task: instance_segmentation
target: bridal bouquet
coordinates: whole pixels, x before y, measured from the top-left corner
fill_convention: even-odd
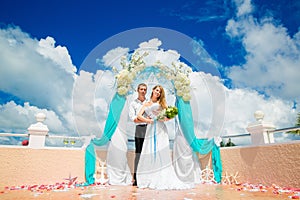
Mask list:
[[[178,113],[178,108],[175,106],[168,106],[168,108],[164,109],[158,114],[157,119],[159,120],[163,120],[166,116],[166,118],[171,119],[175,117]]]

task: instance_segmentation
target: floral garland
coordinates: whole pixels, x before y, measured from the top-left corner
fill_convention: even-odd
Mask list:
[[[167,79],[172,81],[176,91],[176,95],[182,97],[184,101],[189,101],[191,98],[190,91],[191,91],[189,75],[192,71],[187,65],[181,62],[172,63],[173,68],[171,68],[157,61],[155,65],[154,66],[159,68],[163,74]]]
[[[132,87],[132,83],[139,73],[143,71],[146,67],[146,63],[142,59],[150,53],[145,52],[141,55],[137,51],[132,54],[130,61],[128,63],[126,56],[122,56],[121,60],[122,70],[118,71],[114,66],[112,70],[118,74],[115,76],[117,85],[117,93],[122,96],[127,94]],[[167,78],[167,79],[172,81],[176,91],[176,95],[182,97],[184,101],[188,101],[191,99],[190,90],[190,81],[188,77],[192,70],[185,63],[179,62],[172,62],[172,68],[167,66],[163,64],[158,60],[153,66],[159,69],[161,74]]]
[[[142,56],[138,54],[140,53],[136,52],[132,55],[130,62],[126,62],[127,59],[126,56],[122,56],[121,59],[122,70],[120,71],[116,71],[118,70],[114,67],[113,66],[113,71],[119,73],[115,76],[117,83],[117,91],[119,95],[126,95],[131,88],[131,85],[133,81],[136,77],[139,72],[143,71],[146,67],[146,65],[144,61],[143,62],[143,57],[147,56],[149,54],[145,52]]]

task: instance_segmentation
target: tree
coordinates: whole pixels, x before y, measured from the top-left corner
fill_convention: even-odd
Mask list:
[[[231,143],[231,138],[229,138],[227,143],[225,144],[222,139],[221,143],[220,141],[220,147],[227,147],[236,146],[232,141]]]
[[[223,139],[220,143],[220,147],[225,147],[225,143],[224,145]]]
[[[292,134],[296,134],[300,135],[300,130],[299,129],[297,130],[289,131],[286,133]],[[297,127],[299,127],[300,125],[300,111],[298,114],[297,121],[295,125]]]
[[[229,138],[228,141],[225,146],[227,147],[236,146],[232,141],[231,143],[231,138]]]

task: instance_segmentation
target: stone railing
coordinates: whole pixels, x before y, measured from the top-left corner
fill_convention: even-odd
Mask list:
[[[72,145],[65,145],[65,147],[70,146],[74,146],[72,142],[79,140],[83,143],[82,148],[85,148],[90,141],[93,136],[73,137],[69,136],[49,135],[49,130],[47,126],[43,123],[46,118],[46,115],[42,113],[39,113],[35,115],[37,123],[30,125],[28,129],[28,133],[24,134],[8,133],[1,133],[0,136],[10,136],[29,137],[29,143],[28,147],[35,149],[41,149],[45,147],[45,142],[47,137],[50,138],[59,138],[65,140],[62,142],[67,142]],[[281,132],[285,132],[293,130],[299,130],[300,127],[295,127],[280,129],[275,129],[275,125],[271,122],[267,122],[263,120],[265,114],[261,111],[256,111],[254,114],[256,121],[249,124],[245,129],[249,132],[248,134],[234,135],[223,136],[222,138],[240,137],[245,136],[249,136],[250,134],[251,140],[251,145],[255,145],[268,144],[274,143],[274,133]]]
[[[274,143],[274,138],[273,133],[271,133],[269,132],[275,130],[275,125],[272,124],[274,123],[263,121],[264,115],[265,114],[261,111],[257,111],[254,113],[255,119],[256,117],[256,122],[254,122],[248,125],[247,130],[250,134],[251,136],[251,140],[253,145],[258,145],[263,144]]]
[[[283,144],[274,144],[274,139],[272,134],[276,132],[275,128],[271,123],[263,122],[263,114],[260,112],[256,112],[256,122],[249,124],[247,129],[250,133],[253,145],[245,147],[237,147],[221,148],[221,156],[223,168],[223,176],[227,175],[224,173],[235,174],[238,172],[238,182],[262,183],[267,185],[276,184],[281,186],[300,187],[300,177],[299,173],[300,167],[300,154],[297,152],[300,147],[300,141],[295,141]],[[21,184],[54,183],[57,181],[62,181],[70,175],[78,177],[78,181],[84,181],[85,157],[84,144],[82,148],[49,148],[45,147],[45,138],[48,137],[48,128],[43,123],[45,116],[41,115],[37,115],[37,123],[32,125],[28,129],[29,143],[31,148],[19,147],[13,146],[9,148],[0,145],[0,162],[3,163],[0,168],[0,181],[0,186],[20,185]],[[134,160],[134,151],[130,150],[127,153],[129,167],[132,169]],[[97,149],[97,157],[106,160],[106,149],[101,150]],[[201,161],[201,166],[207,166],[210,159]],[[90,138],[86,138],[86,143],[89,143]],[[64,136],[55,136],[60,137],[64,138]],[[24,133],[19,136],[24,136]]]
[[[84,149],[90,141],[92,137],[93,136],[84,136],[80,137],[57,135],[49,135],[49,130],[47,126],[43,123],[47,116],[43,113],[39,113],[35,115],[35,116],[37,123],[31,124],[27,130],[27,133],[0,133],[1,138],[2,137],[23,137],[28,138],[24,140],[28,142],[21,145],[26,146],[30,147],[28,148],[37,149],[41,149],[45,148],[46,140],[47,139],[58,139],[62,141],[63,147],[75,147],[78,141],[80,141],[80,148]]]
[[[45,145],[45,141],[46,137],[48,134],[49,130],[47,126],[48,125],[43,124],[44,120],[46,119],[46,115],[43,113],[39,113],[35,115],[37,122],[37,123],[30,125],[29,129],[28,127],[29,139],[29,147],[32,148],[43,148]]]
[[[254,113],[255,119],[256,117],[256,122],[250,123],[246,129],[250,134],[251,138],[251,144],[255,146],[258,145],[264,144],[268,144],[275,143],[274,138],[274,133],[291,131],[294,130],[300,130],[300,127],[292,127],[288,128],[276,129],[274,124],[271,122],[264,121],[264,113],[261,111],[257,111]]]

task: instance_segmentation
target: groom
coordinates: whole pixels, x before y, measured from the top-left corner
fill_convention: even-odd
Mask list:
[[[147,126],[147,124],[140,121],[137,118],[138,113],[142,106],[146,101],[147,85],[144,83],[140,83],[137,88],[138,96],[133,102],[131,102],[129,110],[129,116],[132,121],[135,122],[136,126],[135,131],[135,156],[134,165],[133,186],[137,186],[136,172],[141,153],[145,135]]]

